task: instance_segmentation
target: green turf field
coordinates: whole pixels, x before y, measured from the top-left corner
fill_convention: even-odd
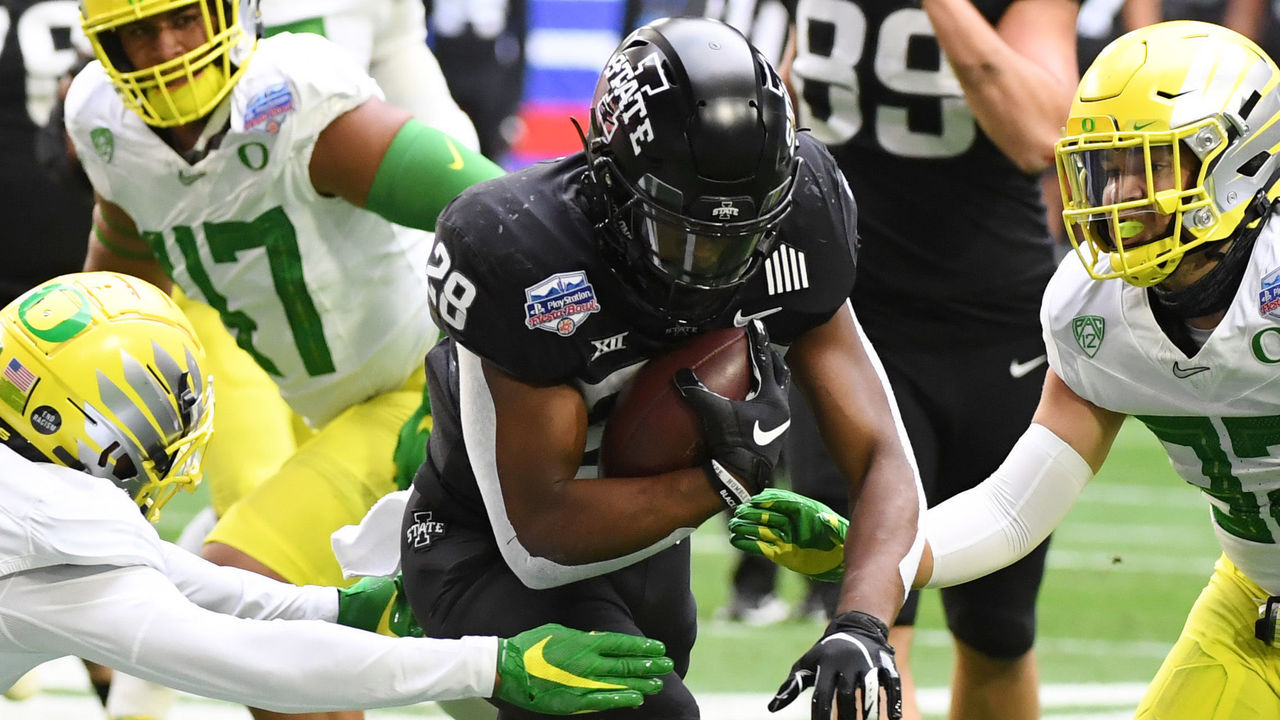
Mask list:
[[[1204,502],[1196,490],[1179,481],[1159,446],[1142,425],[1129,421],[1101,474],[1091,483],[1054,538],[1040,604],[1038,649],[1048,718],[1115,718],[1131,716],[1133,702],[1178,634],[1186,612],[1208,576],[1217,553]],[[788,666],[819,636],[821,625],[798,620],[758,629],[713,619],[714,610],[724,604],[734,551],[727,543],[721,520],[714,520],[694,534],[694,579],[702,627],[687,680],[697,693],[770,693],[784,677]],[[942,718],[951,651],[936,592],[925,592],[912,663],[929,718]],[[200,496],[175,498],[161,520],[161,533],[171,536],[201,503]],[[797,576],[783,576],[782,593],[794,602],[804,590]]]

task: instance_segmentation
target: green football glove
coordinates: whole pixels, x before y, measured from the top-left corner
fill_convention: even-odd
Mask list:
[[[641,706],[644,696],[658,692],[664,687],[660,677],[674,671],[674,661],[664,656],[666,646],[658,640],[612,632],[585,632],[554,624],[547,624],[500,641],[497,684],[493,697],[537,713],[561,715]]]
[[[423,637],[423,632],[413,615],[403,591],[402,576],[398,574],[394,579],[387,577],[365,577],[350,587],[338,589],[339,596],[338,623],[344,625],[395,637]]]
[[[770,487],[736,508],[728,524],[731,544],[744,552],[763,556],[782,566],[821,581],[840,582],[844,572],[844,541],[849,522],[823,503],[786,490]]]

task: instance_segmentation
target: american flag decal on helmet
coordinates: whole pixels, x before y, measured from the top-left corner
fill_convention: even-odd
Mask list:
[[[785,244],[781,244],[765,261],[764,270],[768,296],[806,289],[810,286],[807,269],[805,253]]]

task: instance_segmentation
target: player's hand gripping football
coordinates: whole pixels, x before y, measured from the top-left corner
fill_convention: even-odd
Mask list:
[[[413,615],[403,591],[402,576],[398,574],[394,579],[387,577],[366,577],[347,588],[339,588],[338,624],[345,625],[396,637],[423,637],[423,632]]]
[[[877,720],[880,716],[880,691],[884,689],[886,705],[885,715],[890,720],[902,719],[902,700],[901,681],[894,659],[894,651],[888,643],[888,628],[882,621],[866,613],[851,611],[836,616],[828,626],[823,637],[792,666],[788,679],[784,682],[768,705],[769,711],[775,712],[790,704],[807,688],[814,687],[811,705],[811,720],[831,720],[834,701],[840,720]]]
[[[637,707],[643,703],[643,696],[659,692],[664,685],[660,677],[674,671],[673,660],[664,656],[665,646],[661,641],[622,633],[581,631],[554,624],[547,624],[500,641],[495,697],[516,706],[539,713],[559,715]]]
[[[728,507],[733,508],[749,500],[751,496],[769,486],[782,449],[784,436],[791,423],[788,395],[790,372],[780,354],[770,346],[764,325],[755,319],[747,328],[752,378],[750,388],[744,400],[736,401],[709,390],[690,368],[680,369],[672,376],[678,390],[700,418],[709,461],[707,471],[712,484]]]
[[[744,552],[765,557],[782,566],[820,581],[835,582],[842,580],[844,571],[844,542],[849,522],[823,503],[793,492],[770,487],[736,508],[728,524],[731,544]]]

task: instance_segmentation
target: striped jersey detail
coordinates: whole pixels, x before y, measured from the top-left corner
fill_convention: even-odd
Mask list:
[[[764,271],[769,295],[775,295],[809,288],[809,281],[805,253],[785,244],[781,244],[775,252],[765,260]]]

